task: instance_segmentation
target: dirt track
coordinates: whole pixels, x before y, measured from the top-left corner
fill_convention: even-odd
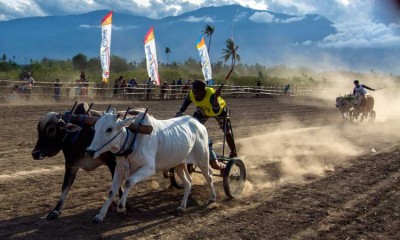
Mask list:
[[[195,185],[190,197],[186,214],[182,217],[175,217],[172,213],[179,203],[183,191],[169,187],[169,180],[163,179],[161,173],[134,188],[128,197],[126,214],[120,215],[111,209],[103,223],[96,225],[91,223],[107,196],[111,181],[107,168],[102,167],[92,172],[80,171],[67,198],[64,210],[59,219],[52,221],[46,220],[46,216],[55,205],[60,195],[63,176],[63,154],[35,162],[30,155],[37,138],[36,127],[39,119],[48,111],[62,112],[71,107],[73,102],[58,104],[0,105],[2,130],[0,136],[0,239],[242,239],[400,239],[400,148],[398,144],[400,139],[398,119],[379,121],[379,109],[377,109],[377,122],[373,124],[343,124],[334,103],[302,98],[265,99],[227,99],[232,113],[232,122],[240,156],[244,161],[247,168],[249,181],[242,196],[238,199],[228,200],[222,189],[221,179],[215,177],[218,194],[218,203],[206,205],[209,193],[199,176],[195,176]],[[148,107],[151,114],[160,119],[172,117],[180,106],[181,100],[161,102],[135,102],[131,107]],[[208,129],[218,148],[222,134],[213,119],[207,122]],[[95,103],[94,109],[103,110],[108,104]],[[119,110],[124,110],[129,103],[112,105]],[[186,113],[192,114],[192,106]]]

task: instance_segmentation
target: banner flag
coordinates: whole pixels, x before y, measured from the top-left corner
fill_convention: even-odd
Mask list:
[[[103,19],[101,22],[102,39],[101,43],[100,52],[100,62],[101,60],[103,82],[108,84],[109,79],[110,57],[111,36],[112,16],[113,11],[110,11]]]
[[[202,35],[197,42],[197,47],[199,54],[201,62],[203,75],[206,82],[207,81],[212,80],[212,72],[211,65],[207,49],[204,38]]]
[[[145,36],[144,41],[144,47],[146,59],[148,75],[151,79],[156,85],[160,85],[160,82],[158,70],[158,64],[156,52],[155,38],[154,35],[154,27],[151,27]]]

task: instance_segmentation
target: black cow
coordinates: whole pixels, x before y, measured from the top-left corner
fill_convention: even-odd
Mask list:
[[[86,171],[92,171],[102,165],[107,165],[113,177],[116,164],[116,157],[110,152],[106,152],[96,159],[86,156],[86,149],[90,144],[94,135],[94,129],[90,126],[83,125],[80,131],[72,131],[73,128],[80,128],[76,125],[67,123],[63,120],[63,115],[55,112],[48,112],[38,125],[38,139],[36,145],[32,151],[32,157],[36,160],[41,160],[45,157],[51,157],[57,155],[62,149],[65,159],[65,170],[64,179],[62,187],[62,193],[58,202],[54,209],[47,215],[47,219],[53,220],[58,218],[62,211],[65,199],[73,183],[79,169],[82,169]],[[72,114],[86,114],[89,107],[86,103],[80,103]],[[94,111],[90,111],[87,115],[99,115]],[[120,188],[120,196],[122,195],[122,191]]]

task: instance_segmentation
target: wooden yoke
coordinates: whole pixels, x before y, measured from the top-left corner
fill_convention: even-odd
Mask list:
[[[69,115],[65,117],[73,123],[78,124],[83,124],[87,126],[94,126],[99,117],[96,117],[84,115]],[[131,131],[140,133],[141,134],[151,134],[153,127],[150,125],[140,125],[140,128],[138,129],[139,126],[137,124],[131,123],[128,127]]]

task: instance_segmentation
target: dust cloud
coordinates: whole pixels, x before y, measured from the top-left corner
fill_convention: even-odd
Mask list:
[[[294,119],[290,121],[286,118],[273,132],[268,126],[264,126],[262,131],[267,133],[251,137],[238,140],[238,144],[240,157],[244,159],[248,175],[248,182],[245,189],[249,193],[259,189],[283,185],[289,183],[300,183],[313,178],[322,176],[328,171],[334,171],[336,166],[343,166],[349,157],[356,156],[362,153],[365,150],[354,144],[346,138],[346,129],[341,126],[306,127]]]
[[[375,99],[376,120],[374,123],[341,121],[339,111],[334,107],[336,95],[335,91],[342,88],[333,88],[327,93],[321,93],[315,97],[323,101],[310,101],[310,104],[332,104],[332,111],[338,111],[338,119],[335,124],[313,127],[306,126],[292,117],[283,117],[279,126],[264,125],[257,133],[264,132],[266,134],[258,134],[251,137],[238,140],[240,158],[244,158],[249,180],[245,188],[248,195],[259,189],[275,187],[290,183],[302,183],[322,176],[338,167],[350,164],[348,160],[364,154],[372,154],[399,142],[400,138],[400,107],[400,96],[398,86],[393,79],[381,79],[379,84],[369,83],[367,85],[378,90],[369,92]],[[349,80],[339,76],[337,76],[338,86]]]

